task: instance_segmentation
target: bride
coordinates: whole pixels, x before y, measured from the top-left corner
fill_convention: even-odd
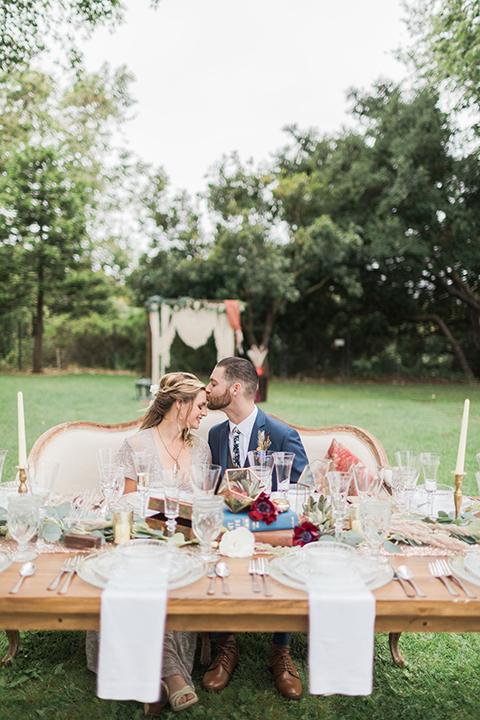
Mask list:
[[[206,441],[192,433],[207,414],[206,388],[193,374],[178,372],[166,374],[162,377],[156,394],[144,417],[140,430],[122,444],[117,461],[125,466],[125,492],[132,492],[136,490],[134,451],[149,450],[153,457],[150,473],[151,484],[161,485],[161,470],[175,468],[185,471],[188,479],[190,467],[211,462],[210,450]],[[145,715],[157,716],[168,700],[175,711],[186,709],[198,701],[191,678],[196,644],[196,632],[166,631],[163,654],[163,676],[159,701],[145,706]]]

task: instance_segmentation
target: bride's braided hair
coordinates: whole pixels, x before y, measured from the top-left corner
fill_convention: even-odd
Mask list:
[[[181,372],[167,373],[160,379],[159,388],[145,415],[140,429],[152,428],[160,424],[166,415],[177,401],[187,404],[186,412],[187,416],[192,409],[194,401],[197,395],[201,390],[205,390],[205,385],[193,374]],[[183,431],[183,439],[188,444],[192,444],[194,439],[188,426]]]

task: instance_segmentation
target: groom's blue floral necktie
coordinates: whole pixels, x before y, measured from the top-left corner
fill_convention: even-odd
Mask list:
[[[233,430],[233,458],[232,458],[234,466],[238,468],[241,467],[240,456],[240,449],[239,445],[240,431],[236,426]]]

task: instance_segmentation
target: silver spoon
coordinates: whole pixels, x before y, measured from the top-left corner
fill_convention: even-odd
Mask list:
[[[223,594],[230,594],[230,590],[226,578],[230,575],[230,571],[228,565],[223,561],[217,563],[215,567],[215,571],[217,575],[222,579],[222,590]]]
[[[413,573],[410,568],[409,569],[406,565],[402,565],[397,568],[397,574],[404,580],[409,582],[419,597],[426,597],[426,594],[418,586],[413,579]]]
[[[21,585],[25,577],[31,576],[35,573],[36,567],[34,563],[30,562],[25,562],[21,567],[19,571],[21,577],[14,587],[8,591],[10,595],[11,594],[16,594],[20,588]]]

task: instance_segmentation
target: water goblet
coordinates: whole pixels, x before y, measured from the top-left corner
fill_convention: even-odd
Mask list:
[[[162,470],[162,477],[164,497],[164,513],[167,518],[166,528],[168,533],[168,537],[171,538],[175,535],[176,521],[179,515],[179,503],[180,489],[186,472],[171,468],[173,469]]]
[[[399,467],[405,469],[409,468],[409,472],[405,476],[405,480],[406,484],[405,488],[407,500],[407,512],[411,512],[412,508],[412,503],[421,468],[422,460],[421,454],[413,451],[397,451],[395,454],[396,459]]]
[[[380,549],[388,534],[390,528],[391,516],[391,504],[389,499],[368,499],[361,502],[360,509],[360,520],[362,533],[367,544],[372,557],[378,560],[387,561],[380,557]]]
[[[406,488],[406,475],[408,472],[408,467],[407,469],[396,466],[391,468],[391,478],[390,482],[394,503],[400,513],[405,512],[407,503]]]
[[[192,514],[192,528],[195,535],[201,544],[200,553],[205,562],[213,562],[217,559],[215,554],[212,550],[211,544],[218,536],[221,531],[223,524],[223,508],[224,504],[222,496],[208,495],[198,496],[194,498]]]
[[[139,515],[144,518],[147,512],[150,496],[150,470],[153,459],[153,454],[148,450],[144,450],[140,451],[135,451],[133,453],[137,479],[137,491],[140,501]]]
[[[378,497],[379,492],[383,482],[383,476],[377,467],[369,467],[358,463],[351,468],[353,475],[354,482],[357,495],[362,499],[365,499]]]
[[[10,496],[8,500],[7,521],[8,529],[11,536],[18,544],[18,550],[12,554],[12,560],[16,562],[23,562],[35,559],[38,554],[33,550],[27,548],[28,543],[38,530],[39,518],[39,503],[37,498],[29,494],[19,494]]]
[[[53,485],[59,469],[59,464],[51,461],[41,461],[37,463],[30,463],[25,467],[29,489],[32,495],[38,499],[39,505],[39,522],[38,537],[36,547],[38,551],[50,549],[52,545],[43,539],[43,527],[46,516],[48,500],[52,493]]]
[[[348,493],[352,480],[352,472],[347,472],[331,471],[327,473],[327,480],[330,493],[332,511],[334,519],[335,541],[339,542],[343,526],[343,521],[346,516],[347,501]]]
[[[209,496],[215,495],[217,488],[222,468],[218,465],[208,464],[198,464],[190,467],[190,473],[191,482],[193,490],[194,497]]]
[[[437,486],[437,482],[438,470],[442,455],[434,453],[422,453],[422,464],[424,477],[425,489],[428,498],[427,513],[428,517],[433,517],[434,511],[434,503]]]

